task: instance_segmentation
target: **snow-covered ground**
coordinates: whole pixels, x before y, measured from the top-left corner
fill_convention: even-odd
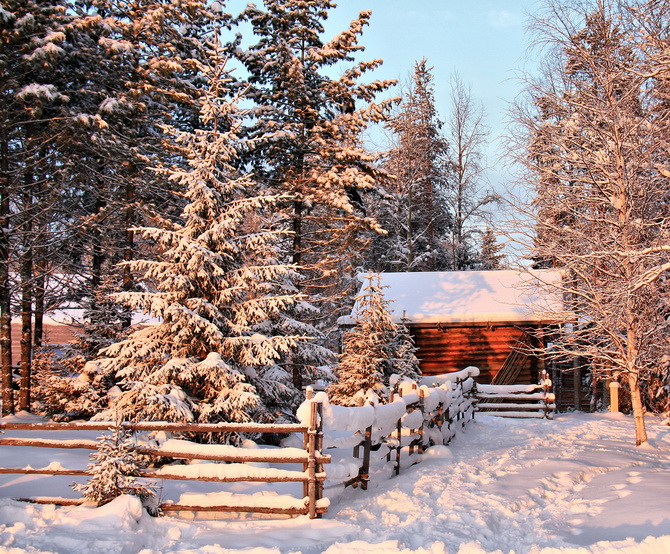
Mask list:
[[[328,553],[382,552],[475,554],[484,552],[549,553],[621,552],[657,554],[670,551],[670,428],[654,417],[648,419],[650,443],[638,449],[633,446],[634,431],[631,418],[618,414],[567,414],[553,420],[508,420],[481,415],[447,447],[433,447],[426,452],[424,460],[396,477],[370,486],[370,490],[347,489],[339,494],[329,491],[334,500],[324,519],[224,515],[216,519],[168,516],[156,519],[145,514],[133,497],[122,497],[101,508],[28,505],[5,499],[0,499],[0,552],[147,553],[179,552]],[[0,496],[48,494],[43,477],[3,475],[0,481]],[[0,465],[42,467],[42,461],[31,458],[30,450],[0,447]]]

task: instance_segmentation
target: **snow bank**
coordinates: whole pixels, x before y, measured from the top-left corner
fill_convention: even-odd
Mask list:
[[[379,465],[367,491],[339,487],[324,519],[221,515],[217,519],[185,513],[153,519],[141,511],[136,499],[124,496],[102,507],[60,507],[19,503],[5,498],[0,499],[0,550],[7,552],[43,552],[108,554],[126,552],[253,552],[257,554],[341,552],[378,552],[413,554],[486,554],[514,552],[526,554],[655,554],[670,551],[670,519],[667,495],[668,453],[670,449],[670,428],[659,418],[647,417],[650,448],[635,448],[633,418],[620,414],[561,414],[554,421],[506,420],[482,415],[449,446],[432,446],[421,457],[423,462],[391,479],[393,464]],[[1,475],[0,486],[2,493],[29,496],[54,478]],[[0,454],[17,466],[49,464],[35,461],[30,449],[4,446]],[[202,486],[191,498],[220,492],[243,493],[242,484],[188,483],[189,487]],[[89,453],[52,451],[50,457],[66,466],[85,465]],[[164,481],[161,495],[177,500],[184,494],[184,483]],[[64,459],[78,454],[79,464]],[[274,497],[278,501],[287,490],[280,489]],[[72,478],[63,477],[66,488]],[[357,462],[348,453],[353,468]]]

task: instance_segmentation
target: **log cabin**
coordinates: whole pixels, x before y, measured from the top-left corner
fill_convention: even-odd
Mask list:
[[[542,357],[537,355],[537,349],[542,347],[539,331],[556,320],[555,314],[563,308],[558,295],[549,293],[547,285],[560,279],[559,272],[546,270],[524,271],[485,271],[380,273],[380,285],[394,319],[398,323],[404,317],[418,350],[423,376],[454,372],[471,365],[480,368],[479,382],[498,384],[525,384],[537,382],[540,370],[544,369]],[[356,305],[351,314],[340,319],[340,325],[346,328],[354,325],[356,320]]]

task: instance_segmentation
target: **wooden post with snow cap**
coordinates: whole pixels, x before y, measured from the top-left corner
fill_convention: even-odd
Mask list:
[[[424,439],[425,413],[425,389],[419,386],[419,408],[422,414],[422,419],[420,428],[418,429],[419,439],[418,452],[423,455],[424,449]]]
[[[317,421],[315,447],[315,456],[322,454],[324,438],[323,427],[323,404],[320,402],[317,403]],[[317,478],[316,483],[316,501],[317,501],[323,498],[323,480]],[[316,463],[316,473],[319,475],[324,473],[324,466],[318,457]],[[316,517],[321,517],[321,513],[317,513]]]
[[[363,462],[359,473],[362,490],[367,490],[370,477],[370,464],[372,441],[372,426],[368,426],[365,431],[363,457]]]
[[[613,380],[609,382],[610,400],[610,406],[609,408],[611,412],[619,412],[619,389],[621,386],[619,382]]]
[[[398,441],[396,449],[396,455],[395,476],[399,475],[400,471],[401,456],[402,444],[402,417],[398,419],[396,426],[397,441]],[[402,389],[398,389],[398,395],[402,398],[403,396]]]
[[[307,433],[308,441],[308,445],[307,449],[308,455],[307,470],[308,474],[307,489],[308,507],[309,511],[308,515],[311,520],[317,517],[316,509],[317,493],[316,470],[316,456],[318,404],[315,400],[310,400],[310,413],[309,428]]]
[[[303,434],[303,450],[308,451],[309,447],[309,432]],[[312,400],[313,396],[313,389],[310,385],[305,388],[305,396],[308,401]],[[309,493],[308,483],[306,480],[303,484],[303,497],[308,497]],[[303,471],[306,472],[308,471],[308,461],[303,464]],[[311,418],[311,411],[310,416]]]

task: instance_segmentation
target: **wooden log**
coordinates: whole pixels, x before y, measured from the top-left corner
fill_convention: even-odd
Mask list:
[[[13,498],[17,501],[38,504],[51,504],[65,506],[74,506],[81,505],[85,503],[85,499],[81,498],[77,499],[73,499],[58,497],[28,497],[24,498]]]
[[[223,512],[257,513],[270,514],[301,515],[309,515],[309,507],[289,507],[283,508],[271,506],[246,506],[224,505],[205,506],[197,505],[170,503],[165,503],[160,506],[161,511],[165,512],[186,511],[200,511]],[[327,512],[328,507],[323,505],[317,505],[315,509],[316,514],[322,514]]]
[[[228,505],[228,504],[209,506],[171,503],[162,503],[160,509],[165,512],[185,511],[239,512],[252,513],[280,514],[295,515],[308,515],[308,506],[300,507],[293,506],[284,508],[275,506],[249,505]],[[77,506],[86,503],[85,498],[73,499],[58,497],[27,497],[25,498],[15,498],[16,501],[40,504],[51,504],[65,506]],[[321,514],[326,513],[328,508],[327,504],[319,503],[316,507],[316,513]]]
[[[154,431],[184,432],[195,433],[218,433],[228,432],[284,434],[306,432],[307,426],[299,424],[269,424],[247,423],[217,423],[209,424],[187,423],[155,422],[140,422],[136,423],[122,422],[121,427],[133,431],[147,432]],[[106,431],[115,426],[115,422],[71,422],[67,423],[45,422],[34,423],[0,422],[0,430],[19,430],[38,431],[42,430],[59,431],[77,430]]]
[[[139,453],[147,455],[177,459],[192,459],[216,461],[245,463],[246,462],[293,463],[304,463],[308,462],[308,456],[307,452],[290,456],[275,455],[269,454],[267,450],[245,449],[243,452],[222,454],[200,452],[190,453],[177,450],[173,450],[160,448],[150,448],[140,447],[135,450]],[[318,453],[317,460],[321,463],[330,463],[331,456]]]
[[[512,403],[491,403],[481,402],[477,404],[477,410],[488,409],[508,409],[531,410],[547,410],[547,404],[543,403],[530,403],[526,404]]]
[[[0,474],[15,474],[38,475],[66,475],[87,476],[91,474],[87,470],[79,469],[69,469],[65,468],[57,469],[51,469],[45,468],[41,469],[25,468],[0,468]]]
[[[158,472],[151,470],[142,470],[135,476],[150,479],[156,479],[175,480],[230,483],[235,482],[264,482],[268,483],[281,482],[306,482],[311,478],[304,472],[288,472],[284,475],[274,476],[252,475],[220,476],[205,476],[201,475],[195,476],[189,476],[185,474],[162,472]],[[314,478],[317,482],[321,482],[325,481],[327,477],[327,473],[315,473]],[[292,473],[295,475],[288,475]]]
[[[549,397],[544,392],[532,393],[490,393],[478,392],[475,398],[484,400],[489,399],[521,400],[538,401],[543,401]]]
[[[0,437],[0,445],[11,446],[37,447],[46,448],[73,449],[88,449],[93,450],[97,449],[98,442],[94,440],[66,440],[46,439],[34,438],[30,439],[26,438],[4,437]]]
[[[545,414],[542,412],[530,412],[512,411],[508,412],[503,411],[499,412],[488,412],[488,415],[499,417],[516,418],[528,418],[545,419]]]

